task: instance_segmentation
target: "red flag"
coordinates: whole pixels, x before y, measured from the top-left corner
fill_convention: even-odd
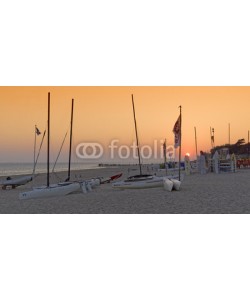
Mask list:
[[[173,133],[175,134],[175,148],[178,148],[181,144],[181,117],[180,115],[176,122],[173,129]]]

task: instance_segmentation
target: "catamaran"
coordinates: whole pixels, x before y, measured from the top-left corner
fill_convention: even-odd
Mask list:
[[[73,129],[74,109],[74,99],[72,99],[71,112],[70,133],[69,153],[68,174],[67,178],[64,182],[58,183],[61,185],[67,185],[70,183],[78,183],[79,187],[78,191],[81,192],[86,193],[92,191],[92,189],[100,185],[101,184],[109,183],[121,177],[122,175],[121,173],[114,175],[110,177],[99,177],[83,180],[76,180],[72,181],[71,178],[71,157],[72,147]],[[52,172],[53,173],[57,162],[59,157],[64,143],[67,135],[67,132],[62,143],[62,144],[55,162]]]
[[[139,163],[140,174],[138,175],[132,176],[123,181],[117,182],[112,185],[114,189],[140,189],[151,188],[164,187],[171,192],[175,184],[171,181],[171,177],[161,177],[154,175],[146,174],[142,174],[142,167],[140,151],[138,134],[135,108],[133,94],[132,95],[132,103],[134,120],[136,137],[137,147],[137,151]]]
[[[0,182],[0,186],[2,186],[2,189],[5,190],[9,188],[14,189],[20,186],[25,185],[30,182],[35,178],[35,172],[37,164],[44,138],[45,134],[45,131],[41,142],[39,151],[36,159],[36,156],[35,158],[36,152],[36,143],[37,127],[35,127],[35,137],[34,156],[34,162],[33,171],[32,175],[26,175],[15,177],[9,176],[5,179],[1,181]],[[40,135],[40,130],[39,133]]]
[[[2,186],[2,189],[5,190],[10,187],[10,188],[15,189],[17,187],[22,186],[20,185],[25,185],[33,180],[33,176],[29,175],[25,176],[23,176],[12,178],[13,177],[8,177],[4,180],[0,181],[0,186]]]
[[[21,200],[32,199],[41,198],[45,198],[57,196],[64,196],[74,192],[78,190],[79,188],[79,183],[75,182],[64,182],[56,184],[50,184],[50,177],[49,179],[50,173],[49,169],[50,165],[50,93],[48,93],[48,122],[47,143],[47,186],[35,187],[31,191],[23,192],[19,194],[19,199]]]

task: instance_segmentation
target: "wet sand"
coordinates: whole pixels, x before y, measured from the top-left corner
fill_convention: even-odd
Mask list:
[[[46,175],[42,174],[37,177],[34,182],[17,188],[13,190],[0,190],[0,213],[5,214],[246,214],[250,213],[250,170],[240,170],[236,173],[224,173],[216,175],[212,173],[204,175],[194,174],[185,177],[180,191],[167,192],[162,188],[158,188],[142,190],[114,190],[110,184],[105,184],[96,188],[91,192],[87,194],[78,193],[65,196],[60,198],[56,197],[44,199],[26,200],[19,201],[18,197],[18,193],[32,189],[32,185],[37,186],[46,184]],[[99,176],[110,176],[122,172],[124,174],[122,179],[128,177],[128,170],[125,166],[116,168],[107,168],[72,172],[72,179],[76,178],[88,179]],[[67,177],[67,173],[59,173],[58,176],[62,179]],[[54,177],[50,179],[53,182],[59,181]]]

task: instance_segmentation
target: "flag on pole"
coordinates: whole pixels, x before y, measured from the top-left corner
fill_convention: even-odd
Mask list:
[[[36,132],[36,134],[39,135],[41,134],[40,130],[36,127],[35,126]]]
[[[181,117],[180,115],[176,122],[173,129],[173,132],[175,136],[175,148],[178,148],[181,144]]]

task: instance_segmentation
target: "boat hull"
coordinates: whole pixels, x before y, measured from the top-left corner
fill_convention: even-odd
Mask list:
[[[4,189],[8,187],[10,187],[14,188],[18,186],[24,185],[32,181],[33,179],[33,177],[31,176],[22,176],[24,177],[15,178],[7,180],[7,179],[3,181],[0,182],[0,184],[2,187]]]
[[[113,184],[112,187],[116,189],[141,189],[152,188],[163,187],[163,178],[159,177],[154,177],[143,180],[139,180],[131,181],[130,180],[126,181],[121,181]]]
[[[173,183],[173,189],[177,191],[179,191],[181,187],[181,181],[175,179],[171,179],[171,180]]]
[[[109,183],[120,178],[120,177],[124,174],[120,173],[113,176],[109,177],[99,177],[91,179],[94,182],[95,181],[99,183],[95,185],[97,185]]]
[[[143,189],[164,187],[164,182],[167,180],[173,180],[171,191],[176,185],[176,189],[177,189],[177,184],[181,183],[180,182],[176,180],[177,176],[170,176],[164,177],[152,176],[144,179],[140,179],[140,176],[138,179],[132,180],[126,180],[114,183],[112,186],[115,189]],[[180,186],[178,187],[179,189],[180,187]]]
[[[68,184],[61,184],[48,187],[35,188],[31,191],[23,192],[19,194],[19,200],[35,199],[42,198],[47,198],[59,196],[64,196],[77,191],[79,190],[79,183],[72,183]]]
[[[163,184],[164,190],[171,192],[173,189],[174,184],[170,179],[166,178],[163,180]]]

